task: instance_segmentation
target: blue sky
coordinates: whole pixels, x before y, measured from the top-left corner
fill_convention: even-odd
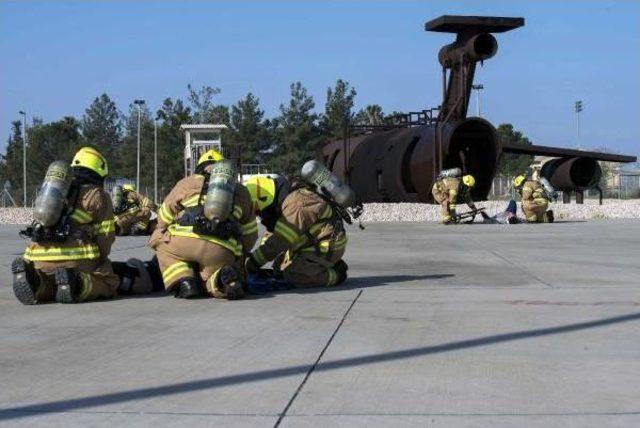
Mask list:
[[[187,83],[220,87],[219,103],[234,103],[249,91],[256,93],[268,115],[276,115],[279,104],[287,100],[289,83],[300,79],[315,98],[318,111],[323,108],[327,87],[340,77],[349,81],[358,90],[357,105],[379,103],[385,112],[415,110],[440,103],[440,69],[436,58],[439,48],[453,39],[451,35],[424,32],[424,22],[443,14],[522,16],[527,20],[524,28],[498,36],[499,53],[477,70],[476,81],[486,86],[482,96],[483,115],[495,124],[511,122],[539,145],[576,146],[573,104],[578,98],[584,100],[580,141],[583,147],[606,146],[619,152],[640,155],[640,1],[553,1],[359,2],[280,3],[142,2],[42,2],[1,0],[0,7],[0,150],[4,147],[11,123],[21,108],[50,122],[68,114],[80,117],[93,98],[106,91],[124,112],[134,98],[144,98],[154,110],[165,97],[185,97]]]

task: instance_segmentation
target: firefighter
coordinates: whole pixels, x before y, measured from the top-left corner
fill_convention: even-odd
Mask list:
[[[246,184],[262,223],[268,231],[258,248],[253,251],[246,262],[247,272],[257,274],[265,264],[272,261],[276,275],[281,274],[284,280],[293,287],[301,287],[333,286],[343,283],[347,278],[348,265],[342,260],[347,244],[347,238],[344,228],[343,220],[338,213],[342,208],[335,202],[336,198],[332,198],[319,194],[318,190],[301,179],[290,184],[284,177],[255,176],[248,180]]]
[[[544,187],[539,180],[527,179],[525,175],[519,175],[514,179],[513,184],[516,190],[521,197],[522,205],[522,210],[528,223],[550,223],[554,221],[554,214],[552,210],[547,210],[550,200],[550,196],[546,191]]]
[[[108,172],[107,163],[103,156],[93,148],[84,147],[76,153],[70,165],[60,161],[51,163],[35,204],[33,224],[20,234],[30,237],[32,241],[21,258],[14,260],[12,264],[14,294],[22,304],[33,304],[54,301],[61,303],[73,303],[115,297],[119,289],[123,293],[146,293],[151,291],[151,281],[141,261],[133,259],[126,263],[117,263],[119,275],[115,273],[108,256],[115,238],[112,202],[102,185]]]
[[[149,198],[137,192],[134,184],[126,184],[122,186],[115,186],[112,191],[112,195],[115,217],[115,225],[116,235],[120,236],[133,235],[150,235],[155,227],[156,221],[150,220],[153,211],[156,211],[156,206]]]
[[[237,299],[243,297],[242,270],[243,253],[251,250],[257,238],[257,224],[249,193],[244,186],[236,182],[237,175],[233,163],[226,161],[218,151],[209,150],[200,157],[194,174],[179,181],[165,199],[158,212],[158,224],[150,240],[150,245],[156,252],[165,288],[177,298],[193,298],[209,296],[217,298]]]
[[[465,175],[462,177],[448,176],[437,180],[432,187],[432,194],[436,202],[441,205],[442,224],[452,224],[457,222],[456,217],[456,205],[462,202],[467,204],[472,211],[477,209],[470,195],[471,190],[475,185],[475,178],[471,175]]]

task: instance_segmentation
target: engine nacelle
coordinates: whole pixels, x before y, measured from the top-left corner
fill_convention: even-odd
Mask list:
[[[573,158],[559,158],[550,160],[543,164],[540,173],[541,176],[547,178],[554,188],[562,191],[585,190],[597,186],[602,176],[602,170],[597,160],[589,158],[575,157]]]

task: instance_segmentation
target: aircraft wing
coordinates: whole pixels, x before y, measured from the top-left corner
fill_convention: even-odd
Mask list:
[[[578,157],[611,162],[629,163],[637,161],[637,157],[633,156],[587,151],[554,147],[534,145],[527,145],[504,143],[502,146],[502,152],[517,154],[526,154],[565,158],[569,158]]]

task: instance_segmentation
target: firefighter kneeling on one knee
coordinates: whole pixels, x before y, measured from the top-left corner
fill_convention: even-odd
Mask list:
[[[432,194],[436,202],[441,205],[442,224],[449,224],[456,223],[456,208],[458,203],[466,203],[472,211],[477,209],[470,195],[471,190],[475,185],[475,178],[471,175],[466,175],[462,177],[456,176],[446,176],[437,179],[432,188]]]
[[[108,257],[115,238],[113,209],[110,197],[102,186],[108,172],[107,161],[94,148],[84,147],[77,152],[70,165],[61,161],[53,162],[49,167],[35,203],[33,224],[19,234],[31,238],[32,242],[27,248],[23,256],[12,263],[14,293],[19,301],[26,305],[54,301],[61,303],[71,303],[115,297],[118,292],[125,294],[139,294],[151,292],[152,284],[144,264],[136,259],[131,259],[126,263],[111,263]]]
[[[156,222],[151,220],[152,211],[156,210],[155,204],[147,197],[137,192],[134,184],[125,184],[122,186],[114,186],[112,190],[112,199],[114,208],[116,235],[120,236],[133,235],[148,235],[152,233]]]
[[[208,296],[219,298],[235,299],[243,297],[244,291],[242,280],[242,257],[244,251],[250,251],[257,239],[257,225],[250,196],[246,188],[237,182],[237,172],[233,163],[214,150],[210,150],[200,157],[194,174],[179,181],[165,199],[158,212],[158,224],[149,243],[156,253],[166,290],[179,298],[192,298]]]
[[[547,191],[541,180],[527,179],[523,174],[515,178],[513,182],[514,187],[521,197],[523,211],[527,222],[534,223],[550,223],[554,221],[554,215],[552,210],[547,210],[550,200],[554,197],[550,193],[554,192],[549,183],[548,186],[551,191]]]
[[[342,259],[345,252],[347,241],[343,221],[351,221],[345,208],[355,205],[355,196],[350,188],[342,183],[318,161],[309,161],[303,166],[300,180],[294,180],[291,184],[280,175],[275,178],[264,176],[254,177],[248,180],[246,184],[262,223],[267,228],[267,233],[258,247],[247,260],[246,265],[248,273],[258,273],[265,264],[273,260],[274,275],[281,275],[288,284],[295,287],[333,286],[344,282],[347,277],[348,266]]]

